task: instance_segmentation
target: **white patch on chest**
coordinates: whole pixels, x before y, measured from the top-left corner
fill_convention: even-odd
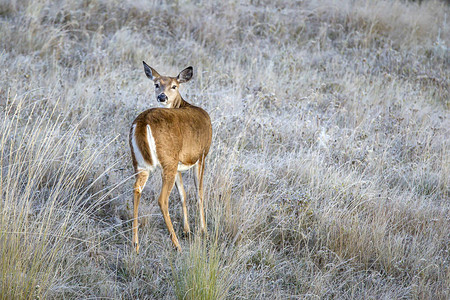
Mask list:
[[[156,168],[156,166],[160,164],[158,158],[157,158],[155,141],[152,134],[151,129],[149,125],[147,125],[147,136],[148,142],[151,158],[152,164],[148,164],[144,159],[142,154],[137,144],[135,132],[136,124],[134,124],[132,130],[132,135],[131,139],[133,151],[134,154],[137,162],[137,169],[140,170],[147,170],[151,172],[152,171]]]

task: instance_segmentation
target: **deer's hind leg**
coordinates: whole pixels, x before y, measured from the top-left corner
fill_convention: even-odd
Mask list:
[[[194,174],[195,174],[196,183],[198,194],[198,204],[200,216],[200,229],[203,234],[206,234],[206,225],[204,212],[203,199],[203,184],[204,164],[204,160],[200,159],[196,165],[195,166]]]
[[[169,196],[174,184],[177,173],[176,164],[174,169],[163,169],[162,178],[163,176],[163,182],[160,196],[158,200],[159,205],[165,222],[171,238],[173,246],[179,251],[181,251],[181,247],[179,243],[178,239],[173,228],[173,225],[169,214],[168,205]]]
[[[132,240],[132,244],[138,254],[139,252],[138,227],[139,226],[138,221],[138,210],[141,194],[147,181],[149,175],[148,171],[140,171],[140,172],[136,174],[136,180],[134,186],[134,201],[133,212],[132,233],[133,233]]]

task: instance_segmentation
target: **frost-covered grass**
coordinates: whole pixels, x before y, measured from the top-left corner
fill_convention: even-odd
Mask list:
[[[174,1],[0,1],[0,247],[0,295],[5,298],[243,299],[384,298],[448,299],[450,295],[450,187],[450,86],[450,8],[446,2],[366,1],[335,0],[305,1]],[[141,67],[143,59],[162,74],[175,75],[188,64],[194,66],[194,80],[182,86],[183,98],[209,111],[213,124],[213,145],[206,165],[205,186],[208,237],[197,237],[198,217],[192,173],[184,176],[194,237],[180,240],[184,253],[178,254],[173,250],[156,200],[161,186],[159,170],[150,178],[141,200],[140,255],[133,253],[131,243],[132,170],[128,144],[129,126],[139,112],[157,105],[152,88]],[[176,231],[182,235],[182,215],[178,193],[171,194],[170,210]]]

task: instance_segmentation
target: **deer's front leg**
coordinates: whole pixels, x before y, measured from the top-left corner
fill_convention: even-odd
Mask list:
[[[136,181],[134,187],[134,200],[133,213],[132,234],[133,234],[132,239],[132,244],[138,254],[139,252],[138,229],[139,224],[138,223],[138,208],[142,191],[148,178],[149,174],[147,171],[140,171],[140,172],[136,174]]]
[[[172,241],[173,245],[180,253],[181,247],[178,240],[173,227],[169,213],[168,208],[168,202],[170,193],[174,185],[175,179],[177,172],[176,168],[172,170],[163,170],[163,183],[161,193],[158,201],[161,211]]]
[[[182,176],[181,172],[177,172],[176,180],[175,182],[181,198],[183,214],[183,228],[185,235],[189,236],[190,234],[190,229],[188,220],[188,216],[186,204],[186,193],[183,186]]]

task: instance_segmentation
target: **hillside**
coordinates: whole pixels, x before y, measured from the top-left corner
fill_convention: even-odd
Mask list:
[[[450,131],[450,5],[443,1],[357,1],[345,0],[295,1],[284,0],[208,1],[120,1],[88,0],[82,1],[0,0],[0,299],[344,299],[450,299]],[[141,200],[140,254],[136,256],[131,246],[131,220],[134,178],[127,139],[132,120],[145,109],[158,106],[153,85],[143,73],[143,59],[160,73],[173,76],[191,64],[194,68],[194,79],[180,87],[184,99],[209,111],[213,125],[213,141],[205,172],[205,199],[208,236],[203,238],[197,232],[199,220],[193,174],[184,175],[193,238],[181,238],[182,254],[173,250],[157,201],[161,185],[161,171],[156,171],[147,184]],[[177,235],[182,236],[182,212],[178,192],[171,193],[169,208]]]

